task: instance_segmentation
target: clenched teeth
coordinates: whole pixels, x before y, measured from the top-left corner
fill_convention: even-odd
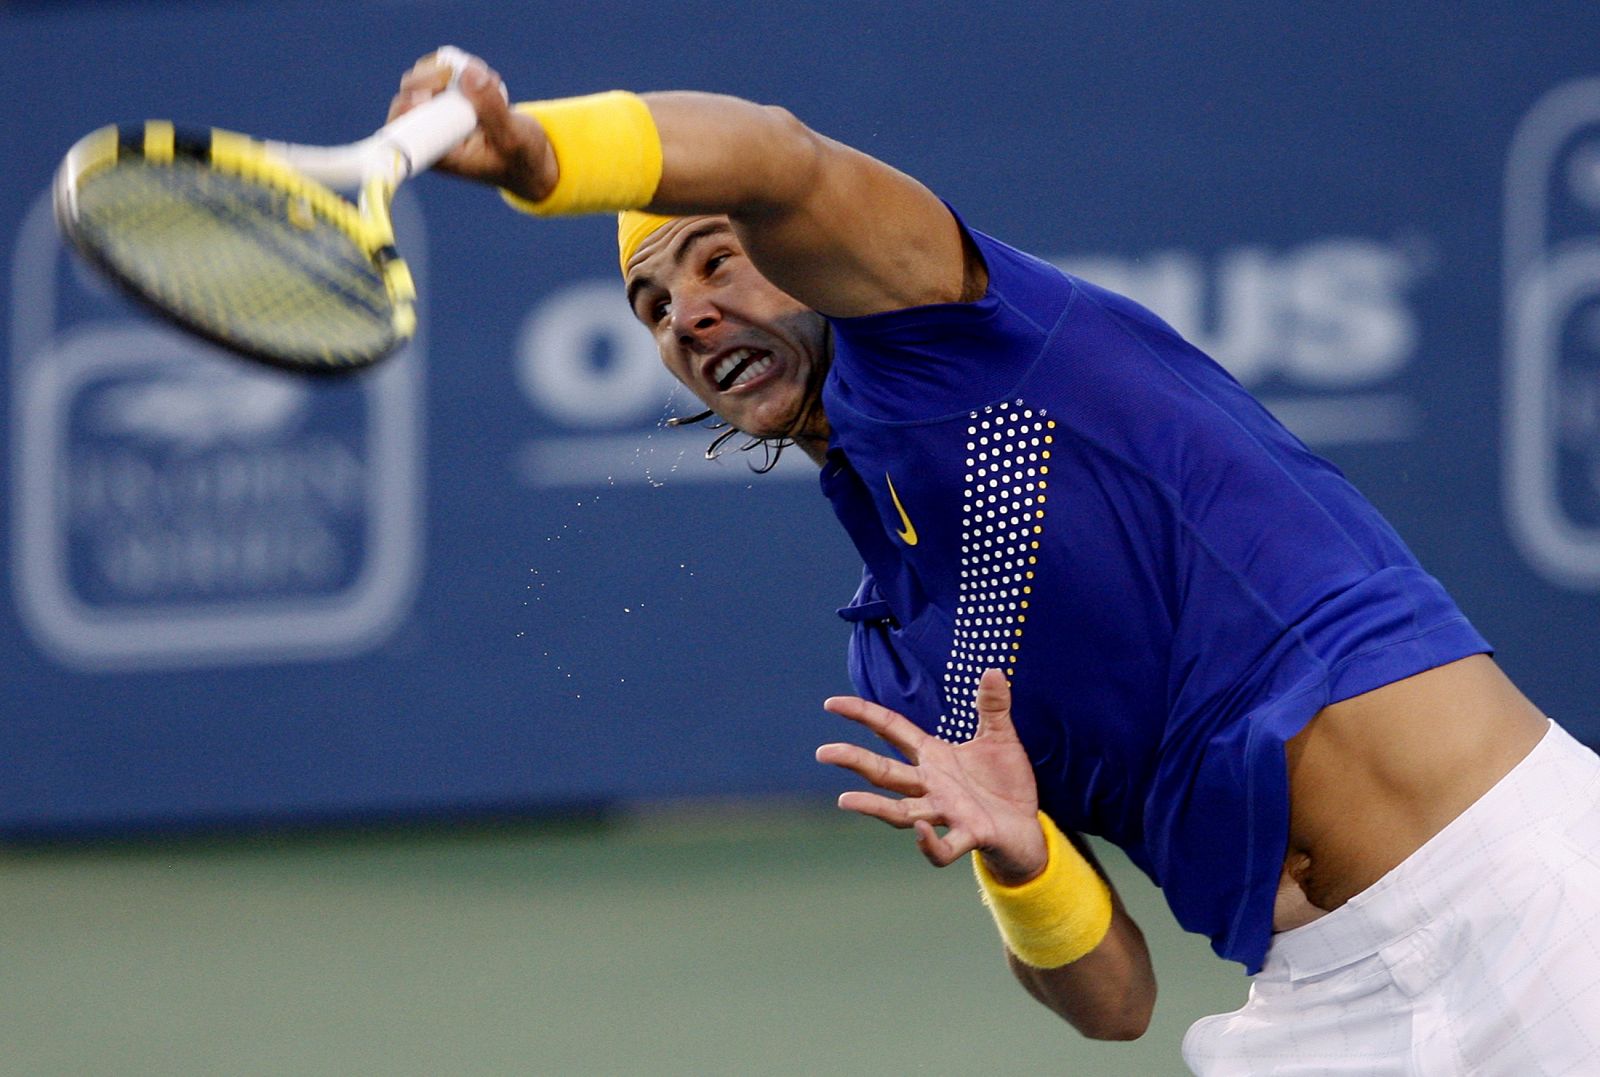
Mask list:
[[[769,369],[773,361],[769,354],[759,353],[747,348],[741,348],[730,353],[718,362],[713,371],[713,378],[719,390],[726,390],[744,383]]]

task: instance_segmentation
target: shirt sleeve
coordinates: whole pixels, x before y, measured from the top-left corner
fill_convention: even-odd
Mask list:
[[[923,420],[943,417],[1003,398],[1028,373],[1071,301],[1075,283],[1055,267],[970,228],[966,231],[985,262],[989,282],[984,296],[974,302],[934,304],[831,321],[835,339],[834,372],[843,402],[871,418],[882,420]]]

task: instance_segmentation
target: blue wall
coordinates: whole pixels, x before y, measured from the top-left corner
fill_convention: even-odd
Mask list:
[[[1041,0],[974,17],[971,5],[760,5],[587,3],[510,16],[489,2],[97,4],[0,6],[0,89],[9,103],[0,231],[11,272],[0,289],[8,355],[0,643],[9,659],[0,724],[0,831],[19,833],[561,807],[631,798],[833,790],[839,781],[809,758],[838,728],[817,703],[846,686],[836,608],[850,595],[857,566],[802,461],[766,477],[698,459],[704,436],[657,426],[681,404],[618,296],[611,231],[604,221],[535,223],[484,192],[428,176],[403,197],[400,225],[426,294],[423,337],[374,376],[332,388],[241,370],[141,318],[66,259],[51,229],[44,192],[60,152],[92,126],[155,116],[306,142],[343,142],[376,125],[401,70],[446,41],[486,54],[522,98],[626,88],[702,87],[785,104],[812,125],[923,177],[979,227],[1142,299],[1209,348],[1375,500],[1500,649],[1502,662],[1541,705],[1589,741],[1600,741],[1600,665],[1590,658],[1600,621],[1600,81],[1600,13],[1539,15],[1518,4],[1416,5],[1363,20],[1346,5],[1230,2],[1180,16],[1161,3],[1075,13]]]

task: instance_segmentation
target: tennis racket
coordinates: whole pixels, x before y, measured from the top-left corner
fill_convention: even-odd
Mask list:
[[[334,148],[259,141],[222,129],[178,127],[167,121],[104,127],[84,136],[66,154],[52,188],[59,229],[80,254],[136,300],[182,328],[246,357],[301,373],[336,373],[363,368],[390,354],[412,336],[416,325],[414,283],[395,246],[389,206],[400,183],[425,170],[472,132],[477,123],[473,106],[455,85],[468,60],[464,52],[447,46],[434,55],[454,70],[450,88],[361,141]],[[359,190],[355,203],[335,191]]]

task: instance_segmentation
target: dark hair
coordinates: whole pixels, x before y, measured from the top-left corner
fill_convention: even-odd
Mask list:
[[[799,429],[815,408],[817,404],[809,399],[788,431],[779,435],[766,437],[749,435],[744,443],[733,447],[736,452],[748,452],[759,447],[765,454],[760,464],[750,463],[751,470],[758,475],[768,473],[776,467],[784,450],[796,443],[793,432]],[[728,448],[728,443],[745,432],[722,420],[713,410],[707,409],[691,416],[673,417],[664,420],[664,425],[670,427],[688,426],[705,423],[707,429],[718,432],[703,454],[707,461],[718,459]]]

